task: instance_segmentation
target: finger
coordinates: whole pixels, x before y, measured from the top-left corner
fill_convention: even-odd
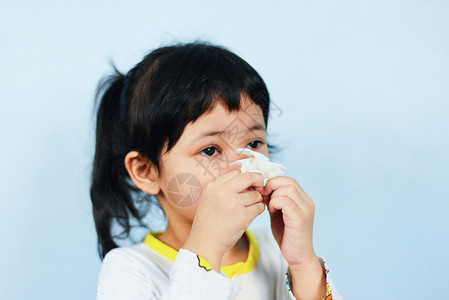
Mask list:
[[[285,197],[289,198],[301,209],[307,209],[312,210],[313,208],[313,204],[312,200],[308,197],[306,197],[299,191],[297,187],[291,184],[287,184],[289,185],[284,185],[280,187],[273,192],[271,196],[272,198],[277,197]]]
[[[245,212],[246,212],[249,218],[249,223],[250,223],[258,216],[262,213],[264,212],[265,208],[265,204],[264,204],[261,202],[254,204],[245,208]]]
[[[298,188],[300,192],[306,194],[300,185],[294,178],[286,176],[275,176],[277,177],[270,178],[265,185],[263,195],[265,195],[269,194],[280,187],[284,185],[291,184]]]
[[[263,190],[262,194],[264,198],[272,193],[272,192],[285,185],[292,185],[297,188],[298,192],[299,191],[300,195],[311,200],[310,198],[304,191],[297,181],[291,177],[283,176],[276,176],[276,177],[269,179],[264,187],[264,192]]]
[[[250,187],[253,187],[258,190],[263,189],[264,181],[264,179],[262,175],[258,173],[252,172],[245,172],[247,173],[242,173],[230,179],[228,182],[232,187],[232,191],[240,192]]]
[[[285,184],[286,178],[288,177],[284,176],[275,176],[277,177],[270,178],[266,183],[264,187],[264,190],[262,194],[264,196],[269,195],[275,190],[284,184]]]
[[[246,207],[253,205],[259,202],[262,203],[262,196],[259,192],[255,191],[248,191],[238,195],[238,198],[241,203]]]
[[[268,205],[268,210],[270,214],[270,215],[280,210],[282,211],[284,217],[288,219],[288,218],[293,219],[298,215],[298,209],[299,209],[293,201],[287,197],[275,197],[270,200],[270,201]]]
[[[273,191],[277,189],[284,184],[285,184],[288,177],[284,176],[275,176],[277,177],[270,178],[266,183],[262,192],[263,200],[268,206],[269,201],[272,196]]]
[[[228,181],[234,177],[242,173],[240,169],[233,169],[235,170],[230,170],[225,173],[217,178],[216,180],[223,182],[227,182]]]

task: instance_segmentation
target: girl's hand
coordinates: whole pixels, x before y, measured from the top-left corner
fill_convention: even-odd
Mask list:
[[[189,236],[183,248],[188,249],[206,259],[215,271],[220,272],[221,259],[225,252],[234,246],[242,236],[253,220],[265,210],[265,205],[262,201],[262,195],[264,179],[262,175],[254,172],[243,173],[239,170],[234,170],[224,174],[206,185],[202,192],[195,215]]]
[[[314,204],[310,198],[303,190],[299,184],[291,177],[278,176],[268,180],[262,193],[264,201],[268,206],[268,210],[270,214],[272,233],[279,246],[282,253],[289,266],[288,272],[291,276],[293,285],[292,291],[296,298],[301,299],[322,299],[326,296],[325,277],[318,259],[314,252],[312,240],[313,230],[314,208]]]
[[[271,222],[271,229],[274,237],[277,242],[284,257],[291,269],[299,269],[305,264],[313,260],[317,260],[313,247],[312,234],[313,236],[314,204],[310,198],[293,178],[284,176],[278,176],[268,180],[263,191],[263,201],[267,204]]]

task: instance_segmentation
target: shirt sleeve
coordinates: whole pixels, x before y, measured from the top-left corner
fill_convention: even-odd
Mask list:
[[[97,300],[151,300],[158,299],[165,300],[184,299],[188,300],[192,299],[211,299],[228,300],[235,299],[241,290],[241,287],[230,279],[222,272],[218,273],[210,268],[207,262],[190,250],[184,249],[180,249],[169,272],[169,282],[166,288],[161,291],[157,286],[157,282],[150,279],[143,273],[139,264],[125,253],[113,250],[106,256],[101,269],[97,289]]]
[[[339,294],[329,274],[329,269],[323,258],[319,257],[320,262],[326,277],[326,297],[322,300],[343,300],[342,296]],[[289,297],[290,300],[297,300],[295,296],[293,294],[291,290],[291,280],[288,275],[289,274],[285,273],[285,281],[286,287]]]

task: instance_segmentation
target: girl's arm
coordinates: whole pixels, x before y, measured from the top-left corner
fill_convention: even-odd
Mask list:
[[[301,299],[323,299],[327,296],[326,289],[326,278],[318,258],[314,258],[309,264],[305,265],[300,269],[293,269],[289,267],[287,272],[291,280],[292,284],[291,288],[292,292],[295,296],[301,295]]]
[[[313,230],[314,208],[313,202],[300,186],[293,178],[284,176],[277,176],[267,181],[262,194],[264,202],[267,204],[270,215],[272,233],[289,267],[287,274],[291,282],[290,287],[291,299],[311,300],[334,299],[341,299],[329,295],[331,291],[328,287],[328,283],[330,279],[325,269],[314,252],[312,241]]]
[[[320,257],[318,257],[319,260],[323,271],[325,275],[326,291],[326,296],[323,300],[343,300],[342,296],[340,295],[335,286],[329,274],[329,269],[326,264],[324,260]],[[294,285],[296,284],[292,283],[299,280],[301,280],[300,277],[296,277],[292,276],[290,269],[289,267],[286,274],[285,273],[285,278],[287,285],[287,290],[289,294],[290,300],[297,300],[293,293],[292,289],[294,289]]]

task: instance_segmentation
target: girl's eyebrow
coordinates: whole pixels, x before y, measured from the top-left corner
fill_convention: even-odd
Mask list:
[[[225,132],[230,130],[211,130],[209,131],[203,131],[195,140],[195,141],[199,141],[211,136],[215,136],[227,133]],[[245,130],[246,132],[251,131],[265,131],[265,127],[263,125],[259,124],[256,124],[249,128],[248,128]]]

